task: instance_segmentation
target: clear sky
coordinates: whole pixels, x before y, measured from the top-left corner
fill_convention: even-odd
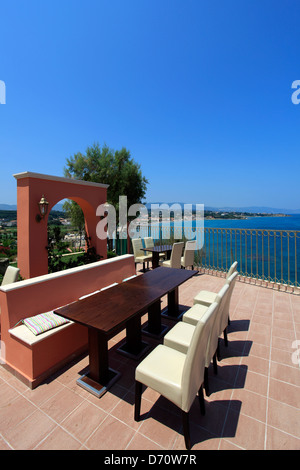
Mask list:
[[[16,182],[12,174],[27,171],[62,176],[67,158],[97,141],[116,150],[124,146],[141,166],[143,174],[149,179],[147,201],[202,203],[207,206],[265,206],[294,209],[300,209],[299,187],[300,151],[300,106],[292,103],[292,82],[300,79],[299,49],[300,45],[300,2],[296,0],[79,0],[11,0],[1,2],[0,55],[0,78],[6,85],[6,104],[0,104],[0,203],[16,204]]]

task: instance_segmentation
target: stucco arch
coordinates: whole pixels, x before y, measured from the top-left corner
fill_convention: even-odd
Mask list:
[[[105,203],[107,199],[107,191],[108,185],[36,173],[28,172],[24,172],[13,175],[17,181],[17,219],[18,241],[18,265],[22,277],[29,278],[48,273],[47,230],[48,215],[51,209],[60,201],[67,198],[73,200],[79,204],[83,211],[85,218],[86,230],[88,235],[91,239],[91,244],[103,258],[107,258],[107,247],[106,240],[99,239],[96,234],[96,226],[99,220],[96,215],[96,210],[99,205]],[[36,216],[39,211],[38,204],[43,194],[49,203],[48,213],[45,218],[38,222],[36,220]]]

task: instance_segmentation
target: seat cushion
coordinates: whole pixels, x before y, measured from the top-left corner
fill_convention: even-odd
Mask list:
[[[179,322],[165,335],[164,340],[164,345],[186,354],[189,346],[191,342],[192,337],[195,330],[195,326],[189,323],[183,322]]]
[[[146,255],[144,256],[136,256],[135,258],[135,262],[143,262],[152,260],[152,255]]]
[[[200,304],[194,304],[189,310],[185,312],[182,318],[182,322],[188,323],[195,326],[202,317],[207,310],[208,306]]]
[[[170,267],[171,263],[171,262],[170,260],[166,260],[164,261],[160,261],[160,265],[166,267]]]
[[[209,306],[214,302],[215,302],[217,295],[217,293],[209,291],[203,290],[204,291],[200,291],[194,298],[194,304],[199,303],[204,305]]]
[[[159,345],[137,366],[135,376],[136,380],[151,388],[161,394],[166,398],[179,407],[181,407],[182,401],[182,390],[181,386],[182,374],[186,355],[174,349],[166,347],[165,345]]]
[[[38,335],[52,329],[64,324],[68,323],[70,321],[56,314],[52,311],[44,313],[31,317],[25,318],[22,322],[34,335]]]

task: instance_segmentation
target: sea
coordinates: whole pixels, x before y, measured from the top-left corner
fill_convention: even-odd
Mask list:
[[[283,231],[293,230],[300,231],[300,214],[295,215],[285,216],[272,216],[250,217],[246,219],[204,219],[204,227],[232,228],[251,229],[259,229]]]
[[[255,216],[242,219],[207,219],[203,220],[204,238],[197,237],[198,259],[199,265],[205,266],[214,269],[226,270],[233,260],[237,260],[239,264],[239,271],[246,276],[261,278],[273,282],[299,286],[300,276],[300,214],[287,216]],[[189,234],[187,238],[192,238],[193,230],[196,226],[196,221],[186,220],[184,224],[183,233]],[[171,233],[177,233],[183,222],[171,222]],[[154,224],[153,229],[154,238],[158,238],[158,224]],[[167,224],[162,223],[162,238],[169,238],[164,236]]]

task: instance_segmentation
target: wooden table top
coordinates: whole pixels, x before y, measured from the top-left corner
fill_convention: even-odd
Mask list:
[[[142,250],[146,251],[157,252],[161,252],[168,251],[172,250],[173,246],[174,245],[157,245],[157,246],[145,248],[142,248]]]
[[[160,267],[144,274],[86,298],[55,310],[56,313],[68,319],[79,323],[86,326],[94,328],[111,337],[125,327],[127,321],[137,315],[146,313],[150,305],[195,275],[198,271]]]

